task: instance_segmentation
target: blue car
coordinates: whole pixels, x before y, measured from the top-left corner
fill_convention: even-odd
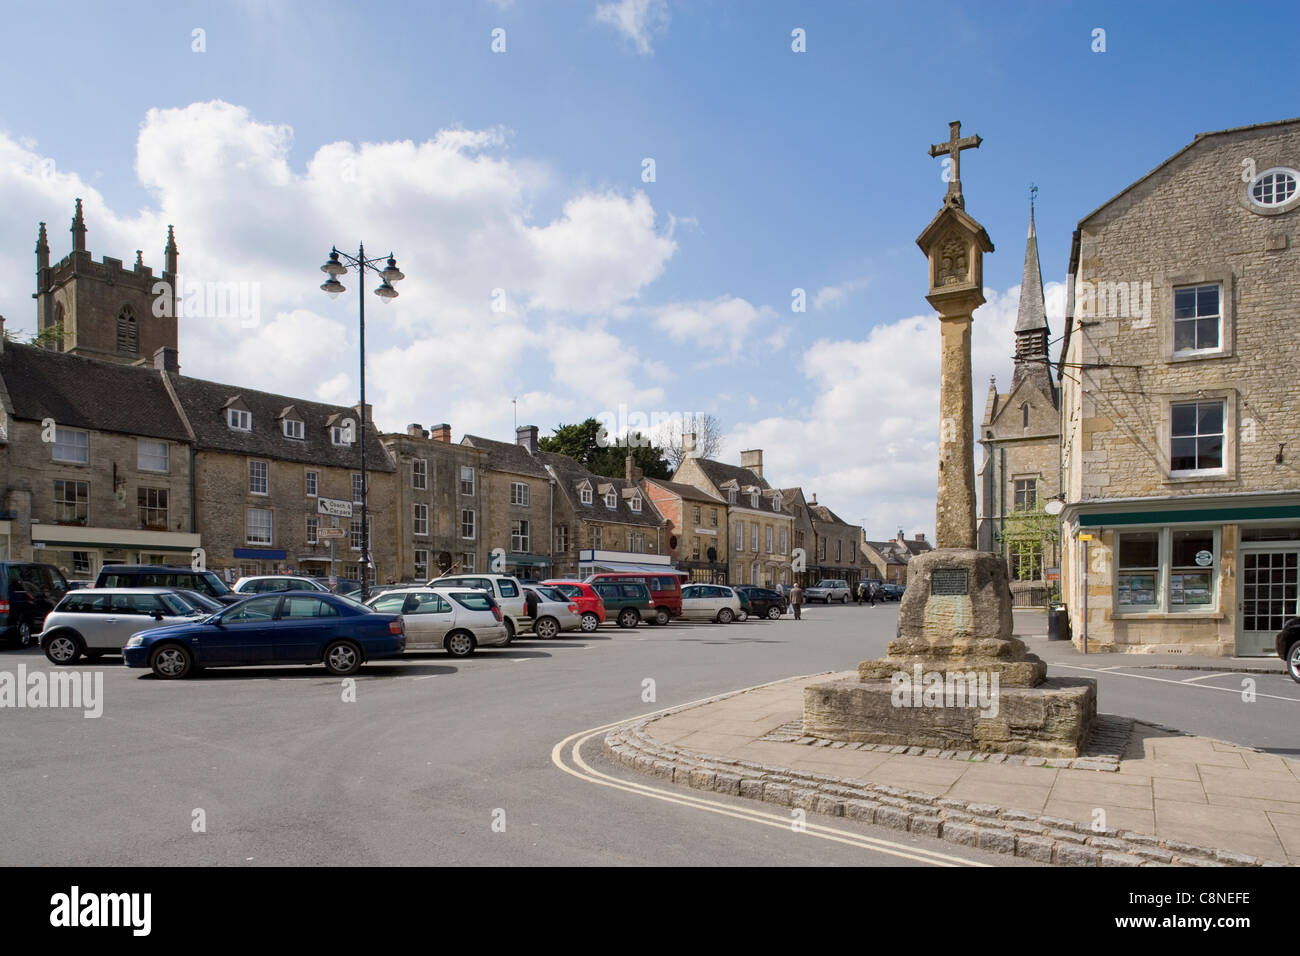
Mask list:
[[[380,613],[342,596],[313,591],[291,591],[248,598],[199,621],[143,631],[130,636],[123,650],[126,667],[151,668],[160,679],[180,679],[203,667],[323,663],[331,676],[350,676],[367,660],[399,656],[404,652],[406,638],[401,615]]]

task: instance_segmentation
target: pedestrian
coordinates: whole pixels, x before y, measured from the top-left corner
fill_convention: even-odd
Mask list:
[[[857,604],[861,606],[864,600],[866,589],[866,584],[862,582],[859,582],[856,588],[856,594]]]
[[[878,592],[877,584],[873,581],[870,585],[869,590],[869,606],[874,607],[876,603]]]
[[[801,620],[801,610],[804,600],[803,588],[796,581],[790,591],[790,602],[795,620]]]
[[[531,589],[525,589],[525,600],[526,616],[531,619],[535,620],[537,616],[540,601],[537,593]]]

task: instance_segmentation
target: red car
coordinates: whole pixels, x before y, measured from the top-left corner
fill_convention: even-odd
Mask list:
[[[662,572],[599,572],[588,576],[585,580],[588,584],[598,581],[627,582],[645,584],[650,591],[655,608],[651,623],[665,626],[670,620],[682,617],[682,599],[681,588],[688,580],[689,576],[684,572],[664,567]]]
[[[581,581],[566,579],[547,579],[541,585],[555,588],[575,603],[581,618],[581,630],[588,633],[593,632],[607,619],[603,600],[589,585]]]

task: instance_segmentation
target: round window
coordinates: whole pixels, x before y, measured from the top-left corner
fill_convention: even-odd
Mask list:
[[[1251,202],[1255,205],[1266,208],[1275,208],[1288,203],[1297,196],[1297,191],[1300,186],[1300,174],[1296,170],[1278,167],[1261,172],[1249,183],[1247,191]]]

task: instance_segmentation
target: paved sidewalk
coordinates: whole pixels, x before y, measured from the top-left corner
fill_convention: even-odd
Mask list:
[[[1047,636],[1047,614],[1042,610],[1018,608],[1014,612],[1015,634],[1025,642],[1030,651],[1049,663],[1055,663],[1112,667],[1117,666],[1162,669],[1218,671],[1251,673],[1286,673],[1286,666],[1279,657],[1253,657],[1249,658],[1189,655],[1169,653],[1118,653],[1098,650],[1095,642],[1090,642],[1090,653],[1084,656],[1071,641],[1048,641]]]
[[[1137,722],[1115,773],[1031,765],[1000,755],[975,760],[947,759],[835,743],[812,745],[759,739],[781,726],[801,718],[804,685],[855,675],[851,672],[790,680],[701,704],[649,721],[639,730],[644,738],[679,751],[822,775],[852,784],[896,787],[917,793],[1076,822],[1086,833],[1104,810],[1104,828],[1148,835],[1167,845],[1192,844],[1280,863],[1300,864],[1300,762]]]

